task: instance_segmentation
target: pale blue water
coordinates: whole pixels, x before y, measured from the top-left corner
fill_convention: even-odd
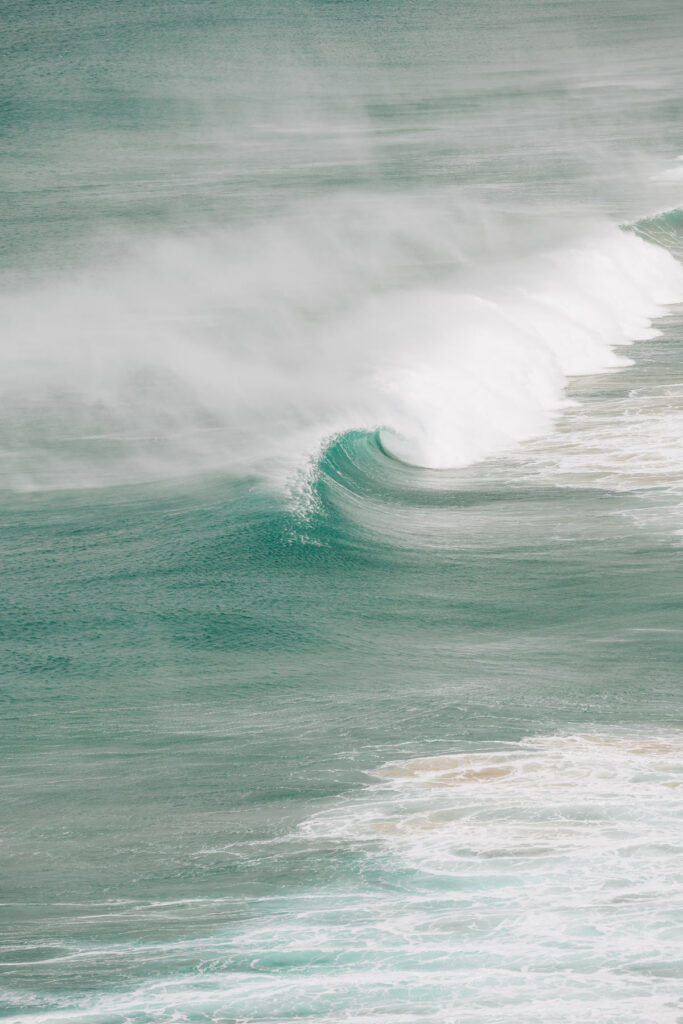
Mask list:
[[[12,1022],[388,1022],[670,1024],[681,1020],[682,851],[681,617],[683,294],[681,7],[675,3],[354,3],[23,2],[2,5],[2,221],[0,468],[2,528],[2,811],[0,815],[2,1015]]]

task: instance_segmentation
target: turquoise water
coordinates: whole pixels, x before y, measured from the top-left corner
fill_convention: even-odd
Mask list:
[[[353,1022],[673,1024],[681,1019],[683,733],[680,697],[683,377],[680,7],[674,3],[478,3],[92,3],[34,0],[2,7],[3,147],[0,420],[2,611],[1,1013],[7,1021],[130,1024],[158,1022]]]

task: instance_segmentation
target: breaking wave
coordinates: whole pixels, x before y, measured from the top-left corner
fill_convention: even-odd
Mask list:
[[[514,448],[521,442],[547,431],[564,405],[567,379],[627,365],[624,345],[654,336],[652,321],[683,296],[683,269],[668,251],[636,234],[603,224],[560,229],[459,207],[369,196],[330,201],[259,227],[192,237],[128,242],[125,257],[58,279],[51,279],[3,295],[1,466],[5,484],[16,488],[86,486],[216,470],[262,475],[282,484],[331,437],[349,430],[380,430],[382,447],[397,458],[428,468],[460,467]]]

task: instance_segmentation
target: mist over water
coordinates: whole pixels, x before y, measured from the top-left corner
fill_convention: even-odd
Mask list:
[[[7,1020],[107,1024],[258,1021],[675,1022],[680,1018],[681,635],[683,239],[681,155],[683,9],[675,2],[527,2],[161,2],[9,1],[1,9],[0,491],[3,563],[2,624],[2,1008]]]
[[[4,478],[11,487],[87,486],[222,468],[286,478],[329,437],[349,429],[388,428],[389,447],[421,465],[458,466],[504,450],[550,427],[568,374],[594,372],[616,364],[610,348],[640,338],[662,305],[681,298],[681,271],[671,259],[619,236],[618,226],[675,203],[680,72],[670,3],[647,10],[605,4],[590,17],[583,5],[527,5],[512,12],[486,3],[473,12],[456,5],[321,5],[293,2],[277,13],[267,5],[152,4],[144,15],[123,5],[116,13],[70,4],[10,5],[5,15],[8,80],[12,97],[4,123],[13,158],[4,162],[6,242],[2,361]]]

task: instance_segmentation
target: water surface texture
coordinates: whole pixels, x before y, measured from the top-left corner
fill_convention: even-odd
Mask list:
[[[683,724],[681,717],[683,478],[683,9],[677,0],[480,0],[251,0],[5,0],[0,10],[1,246],[0,265],[1,768],[0,1013],[13,1024],[575,1024],[679,1024],[683,1019]]]

